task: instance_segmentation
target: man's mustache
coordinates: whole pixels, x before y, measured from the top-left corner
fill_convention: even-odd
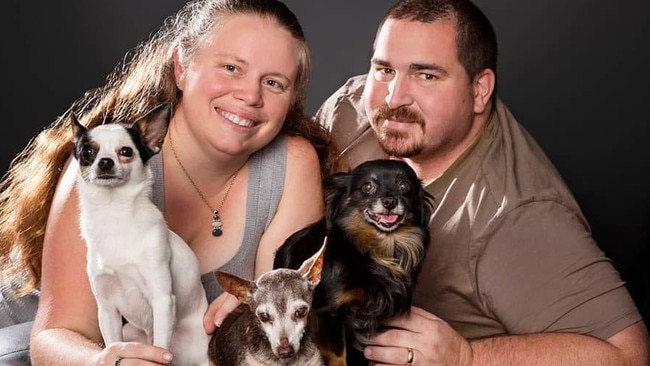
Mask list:
[[[405,106],[401,106],[393,109],[384,104],[384,105],[376,109],[375,118],[375,122],[379,122],[385,120],[393,120],[406,123],[416,123],[420,125],[424,125],[424,122],[422,118],[418,113],[411,110]]]

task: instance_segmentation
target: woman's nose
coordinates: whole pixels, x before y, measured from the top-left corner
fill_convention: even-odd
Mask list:
[[[233,94],[235,98],[242,101],[247,105],[257,107],[261,107],[263,104],[262,91],[262,87],[261,83],[257,80],[245,78],[238,81],[236,89]]]

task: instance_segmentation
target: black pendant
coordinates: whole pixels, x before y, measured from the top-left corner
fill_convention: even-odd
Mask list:
[[[216,209],[213,213],[212,230],[212,235],[216,237],[221,236],[223,233],[222,229],[222,224],[223,224],[220,218],[219,214],[217,210]]]

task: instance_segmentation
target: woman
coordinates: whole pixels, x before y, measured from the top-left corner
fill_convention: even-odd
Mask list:
[[[211,305],[205,317],[206,333],[214,331],[216,313],[232,310],[236,302],[212,283],[211,271],[218,268],[250,278],[272,269],[273,252],[289,235],[322,215],[321,174],[327,172],[327,134],[314,122],[303,114],[303,101],[310,70],[310,56],[301,27],[292,12],[277,0],[199,0],[188,3],[147,42],[138,46],[121,67],[114,71],[103,88],[87,93],[70,108],[87,126],[118,120],[133,120],[162,103],[172,102],[174,111],[159,161],[154,200],[158,202],[170,227],[184,239],[197,255]],[[70,127],[63,116],[39,135],[10,170],[0,202],[0,253],[4,262],[18,248],[22,254],[20,264],[29,268],[29,280],[22,289],[26,292],[40,285],[41,297],[31,337],[32,363],[126,365],[167,364],[171,356],[168,351],[144,344],[120,343],[103,348],[97,318],[97,309],[86,275],[85,243],[80,239],[75,181],[77,172],[76,162],[71,159]]]

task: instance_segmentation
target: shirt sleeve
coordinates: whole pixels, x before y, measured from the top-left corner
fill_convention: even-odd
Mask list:
[[[338,148],[342,150],[349,146],[365,132],[370,127],[366,117],[362,97],[365,84],[365,75],[359,75],[350,78],[322,104],[316,113],[315,117],[324,127],[332,133],[332,138],[336,143]]]
[[[569,332],[589,335],[602,339],[606,339],[642,319],[620,275],[592,238],[589,229],[565,206],[552,201],[526,203],[507,213],[489,238],[477,267],[477,287],[486,305],[511,334],[518,334],[542,332]]]
[[[329,131],[338,157],[336,163],[340,171],[352,168],[365,161],[385,157],[385,154],[379,145],[366,115],[363,102],[363,92],[367,75],[358,75],[351,78],[325,101],[318,110],[314,118]]]

